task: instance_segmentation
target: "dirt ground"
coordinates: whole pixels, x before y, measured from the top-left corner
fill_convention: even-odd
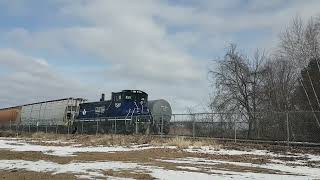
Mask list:
[[[72,174],[57,174],[38,172],[29,171],[19,170],[11,170],[9,171],[0,171],[0,179],[5,180],[13,180],[17,179],[22,180],[34,180],[41,179],[58,180],[73,180],[78,179]]]
[[[312,160],[302,154],[311,154],[318,157],[320,154],[320,150],[316,148],[290,147],[270,145],[244,144],[227,143],[221,144],[214,141],[197,141],[182,139],[164,139],[156,137],[147,136],[117,135],[84,135],[72,136],[48,134],[41,134],[32,134],[20,135],[18,140],[13,139],[8,145],[19,147],[21,142],[45,147],[58,147],[78,145],[78,148],[108,146],[114,146],[129,147],[132,145],[138,145],[155,146],[149,149],[141,149],[129,151],[107,152],[77,152],[72,156],[63,156],[51,155],[49,150],[45,153],[41,151],[14,151],[11,149],[0,148],[0,160],[21,160],[35,162],[44,161],[66,165],[73,163],[94,162],[110,162],[133,163],[143,166],[154,167],[164,170],[171,171],[197,173],[211,175],[233,175],[239,173],[249,173],[269,175],[280,175],[296,177],[304,177],[292,171],[283,171],[276,168],[269,168],[269,164],[293,167],[298,166],[310,168],[320,168],[320,160]],[[0,179],[88,179],[81,173],[67,173],[41,172],[30,171],[26,169],[11,169],[4,169],[0,170]],[[111,177],[138,179],[156,179],[151,174],[151,169],[102,169],[97,171],[107,177]],[[266,154],[252,153],[252,150],[258,150],[269,151]],[[203,147],[211,147],[215,151],[202,152]],[[7,134],[0,134],[9,137],[16,136],[9,133]],[[242,154],[229,153],[229,152],[238,151]],[[189,162],[190,159],[196,162]],[[93,177],[98,179],[100,177]]]
[[[109,161],[132,162],[145,165],[149,165],[171,170],[182,170],[181,167],[186,166],[190,164],[165,162],[159,161],[159,159],[175,159],[187,157],[201,158],[205,158],[209,160],[223,160],[238,162],[256,163],[260,164],[270,162],[267,157],[252,155],[213,155],[197,153],[190,153],[175,149],[150,149],[148,150],[135,151],[111,153],[78,153],[77,156],[71,157],[62,157],[47,155],[40,152],[14,152],[7,150],[0,151],[0,159],[13,160],[24,160],[33,161],[44,160],[61,164],[65,164],[73,162],[103,161]],[[243,167],[235,165],[225,164],[220,164],[216,165],[197,165],[198,170],[193,170],[193,172],[206,173],[208,168],[212,168],[218,170],[224,170],[236,172],[272,173],[282,173],[273,170],[255,167]],[[26,176],[26,179],[33,177],[37,179],[37,177],[48,179],[58,179],[64,175],[54,175],[50,176],[50,173],[20,172],[14,172],[6,173],[0,171],[0,177],[4,177],[6,179]],[[149,174],[138,172],[128,172],[127,170],[121,171],[106,170],[104,173],[108,175],[138,179],[154,179]],[[67,174],[66,179],[74,179],[73,175]]]

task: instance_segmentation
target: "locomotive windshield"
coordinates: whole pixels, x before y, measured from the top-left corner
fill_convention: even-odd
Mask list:
[[[125,91],[114,93],[112,93],[112,99],[117,102],[119,102],[125,100],[132,100],[134,101],[146,103],[148,99],[148,97],[147,93],[144,92],[139,90],[123,90]]]

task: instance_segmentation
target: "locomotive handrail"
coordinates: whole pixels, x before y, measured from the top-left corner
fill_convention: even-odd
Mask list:
[[[136,108],[134,108],[131,114],[131,120],[132,120],[134,112]]]
[[[131,110],[132,109],[129,109],[129,111],[126,116],[125,118],[126,120],[129,115]]]
[[[108,119],[108,121],[131,121],[133,119],[128,119],[126,118],[122,119],[118,119],[114,118],[116,119]]]
[[[106,111],[109,110],[110,107],[112,103],[110,101],[108,108],[107,107]]]

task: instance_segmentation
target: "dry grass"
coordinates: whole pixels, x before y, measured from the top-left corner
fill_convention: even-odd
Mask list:
[[[69,138],[65,135],[61,134],[48,133],[40,132],[35,132],[37,133],[32,133],[31,136],[31,138],[38,139],[54,140],[66,140]]]
[[[166,145],[175,146],[182,149],[190,147],[197,148],[205,146],[209,146],[216,149],[220,149],[220,145],[215,142],[216,141],[210,140],[212,141],[204,140],[199,140],[187,139],[184,137],[174,137],[176,138],[169,139],[167,140]]]
[[[113,170],[109,169],[111,170],[105,170],[104,173],[106,175],[115,177],[126,178],[130,178],[140,180],[149,180],[156,179],[147,173],[149,172],[135,172],[131,170],[119,170],[117,171]]]
[[[22,170],[4,170],[0,171],[0,179],[5,180],[17,180],[21,179],[26,180],[45,179],[50,180],[59,180],[63,179],[66,180],[70,180],[77,179],[74,174],[70,174],[66,173],[62,174],[53,174],[46,172],[37,172]]]
[[[7,131],[0,131],[0,137],[14,137],[18,135],[13,131],[9,130]]]
[[[113,145],[127,146],[135,144],[148,144],[151,142],[152,138],[153,137],[148,136],[134,135],[122,135],[110,134],[106,134],[104,135],[75,135],[70,138],[76,142],[78,142],[84,145],[98,145],[115,146]]]
[[[87,135],[74,134],[76,135],[59,134],[51,133],[37,132],[35,133],[27,133],[19,134],[19,138],[27,138],[38,139],[39,141],[44,140],[53,140],[70,141],[81,144],[84,146],[93,146],[97,145],[112,146],[124,146],[137,145],[148,144],[158,146],[168,145],[171,146],[176,146],[181,149],[190,147],[191,146],[195,148],[205,146],[210,146],[216,149],[220,149],[220,145],[215,142],[216,141],[210,140],[201,140],[183,137],[165,138],[143,135],[131,135],[109,134]],[[0,136],[5,137],[18,137],[14,132],[4,131],[0,131]]]
[[[63,134],[48,133],[42,132],[27,133],[27,132],[22,133],[20,132],[18,133],[10,130],[8,131],[1,131],[0,129],[0,137],[13,137],[26,138],[41,139],[52,140],[56,140],[60,139],[61,140],[65,140],[67,139],[67,135]]]
[[[175,137],[177,138],[170,139],[167,141],[167,145],[173,146],[177,146],[179,148],[189,148],[187,147],[192,146],[193,142],[189,140],[187,140],[183,137]]]

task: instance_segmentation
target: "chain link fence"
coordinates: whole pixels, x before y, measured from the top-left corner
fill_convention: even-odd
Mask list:
[[[170,117],[165,117],[161,115],[157,116],[153,116],[154,122],[139,121],[143,117],[135,117],[131,120],[120,118],[114,118],[111,120],[103,119],[99,119],[88,121],[79,121],[75,127],[75,123],[66,123],[62,125],[54,122],[60,122],[55,119],[50,120],[46,119],[46,123],[33,123],[36,121],[24,122],[25,123],[11,121],[5,124],[0,124],[0,130],[10,130],[17,133],[30,132],[61,133],[69,134],[73,133],[86,134],[96,134],[111,133],[115,134],[132,133],[141,133],[141,128],[145,134],[154,134],[180,136],[217,138],[235,140],[233,141],[242,140],[279,141],[285,142],[314,143],[320,143],[320,128],[317,121],[320,119],[320,112],[261,112],[257,113],[253,113],[249,116],[238,113],[206,113],[184,114],[174,114]]]
[[[206,137],[228,139],[246,139],[251,140],[272,141],[299,142],[320,143],[320,127],[318,126],[317,119],[320,118],[320,112],[260,112],[258,113],[252,113],[250,117],[237,113],[207,113],[185,114],[173,114],[170,123],[170,135],[174,135],[198,137]]]

